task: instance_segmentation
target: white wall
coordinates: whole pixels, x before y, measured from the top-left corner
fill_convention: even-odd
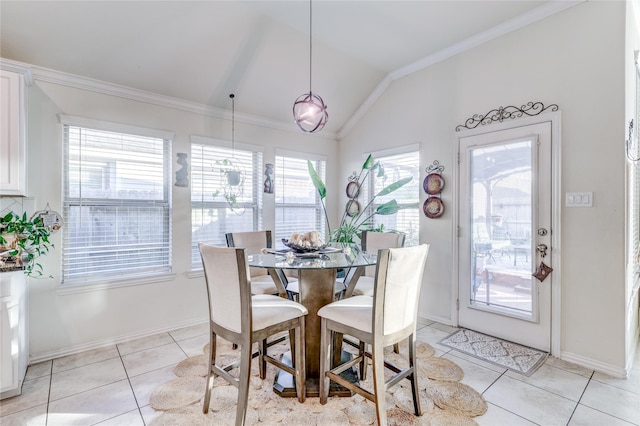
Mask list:
[[[61,231],[53,235],[57,248],[44,259],[45,272],[53,274],[55,279],[30,280],[30,345],[32,361],[95,347],[133,337],[206,320],[207,312],[204,277],[190,278],[190,189],[173,186],[173,272],[177,275],[173,281],[69,294],[59,294]],[[231,135],[231,122],[204,115],[197,114],[36,80],[36,84],[28,88],[28,193],[36,199],[36,207],[41,210],[48,202],[53,210],[62,212],[62,128],[58,121],[58,113],[175,132],[175,138],[172,145],[172,162],[175,169],[176,152],[190,152],[189,136],[193,134],[228,140]],[[327,156],[327,186],[335,186],[337,142],[317,135],[308,135],[301,132],[289,132],[254,126],[236,121],[235,141],[264,146],[264,162],[274,162],[276,148],[320,154]],[[264,194],[265,217],[263,225],[267,229],[273,229],[273,195]],[[236,94],[236,112],[243,97]],[[330,194],[329,203],[335,204],[335,195]]]
[[[636,111],[636,86],[636,77],[637,73],[634,52],[640,50],[640,1],[635,0],[627,2],[626,17],[626,32],[624,53],[625,71],[625,126],[627,130],[629,123],[633,118],[637,136],[638,116],[638,111]],[[639,333],[640,328],[639,319],[640,314],[638,286],[640,285],[640,278],[635,270],[637,261],[632,242],[630,238],[627,242],[627,280],[625,292],[626,339],[627,367],[631,369],[635,351],[638,347]],[[633,176],[632,170],[638,163],[627,162],[627,183],[630,187]],[[627,220],[627,229],[631,230],[633,217],[632,205],[628,203],[627,208],[628,215]],[[628,139],[628,132],[624,135]],[[626,232],[628,237],[630,232]]]
[[[483,114],[499,106],[520,105],[533,101],[559,105],[562,115],[562,192],[594,191],[593,208],[562,208],[561,264],[561,356],[600,369],[621,371],[625,364],[625,259],[624,74],[625,2],[586,2],[394,82],[365,116],[340,143],[340,158],[349,163],[341,168],[343,182],[364,152],[416,142],[421,144],[421,166],[422,170],[436,159],[445,166],[444,179],[453,182],[456,135],[454,129],[474,114]],[[453,255],[452,246],[454,219],[449,208],[441,219],[420,218],[420,242],[432,243],[420,304],[420,316],[447,322],[452,320],[451,296]],[[448,208],[454,203],[452,188],[448,185],[441,196]]]

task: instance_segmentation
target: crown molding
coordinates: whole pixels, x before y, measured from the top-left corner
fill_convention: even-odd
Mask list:
[[[554,0],[498,25],[475,35],[413,63],[391,72],[384,78],[340,130],[337,135],[339,139],[344,138],[355,125],[366,113],[393,81],[414,73],[485,43],[555,14],[586,1],[587,0]]]
[[[23,75],[26,86],[31,86],[34,82],[32,74],[30,65],[15,61],[3,58],[0,58],[0,68],[3,70],[15,72]]]
[[[0,58],[3,69],[22,70],[29,75],[31,84],[36,80],[126,99],[149,104],[198,114],[222,119],[231,120],[232,116],[231,112],[227,110],[177,98],[158,94],[108,82],[50,69]],[[258,116],[236,112],[235,121],[252,125],[294,133],[300,133],[299,128],[292,122],[286,123]],[[336,139],[337,135],[331,132],[323,132],[321,137]],[[320,136],[318,133],[311,136]]]

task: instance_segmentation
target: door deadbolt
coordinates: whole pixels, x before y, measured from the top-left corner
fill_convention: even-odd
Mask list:
[[[547,229],[545,228],[538,228],[537,232],[539,236],[546,236],[548,233]]]

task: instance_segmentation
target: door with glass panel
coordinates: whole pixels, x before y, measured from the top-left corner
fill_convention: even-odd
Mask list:
[[[553,275],[547,268],[539,269],[542,263],[552,269],[551,255],[551,121],[535,124],[470,135],[459,139],[460,164],[459,169],[459,278],[459,322],[460,326],[543,350],[551,350],[551,290]]]

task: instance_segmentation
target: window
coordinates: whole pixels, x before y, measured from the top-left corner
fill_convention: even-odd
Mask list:
[[[171,211],[169,169],[170,135],[162,132],[62,116],[64,128],[64,157],[63,214],[66,226],[63,227],[63,284],[114,281],[171,271]]]
[[[192,269],[203,269],[197,243],[204,242],[220,246],[226,246],[225,234],[229,232],[239,232],[259,230],[261,226],[262,190],[262,154],[257,147],[235,143],[233,150],[228,142],[201,137],[191,136],[191,225],[192,229],[191,246],[191,259]],[[232,177],[233,172],[241,172],[242,178],[236,183]]]
[[[384,170],[384,177],[376,177],[370,174],[369,183],[365,196],[370,200],[371,194],[377,194],[385,187],[398,180],[409,176],[414,177],[411,181],[397,190],[384,196],[376,197],[370,208],[372,212],[380,205],[394,199],[402,208],[394,215],[374,215],[374,229],[382,225],[384,231],[394,230],[406,233],[405,246],[419,245],[419,196],[420,192],[419,171],[419,155],[418,146],[416,145],[399,150],[380,152],[371,154],[380,163]]]
[[[311,160],[320,178],[325,182],[326,176],[326,160],[318,158],[313,158],[307,154],[295,154],[278,152],[276,156],[275,173],[275,227],[274,246],[283,248],[282,239],[288,239],[293,232],[306,232],[316,230],[320,231],[324,240],[326,241],[325,228],[325,218],[323,208],[318,194],[309,175],[307,159]]]

